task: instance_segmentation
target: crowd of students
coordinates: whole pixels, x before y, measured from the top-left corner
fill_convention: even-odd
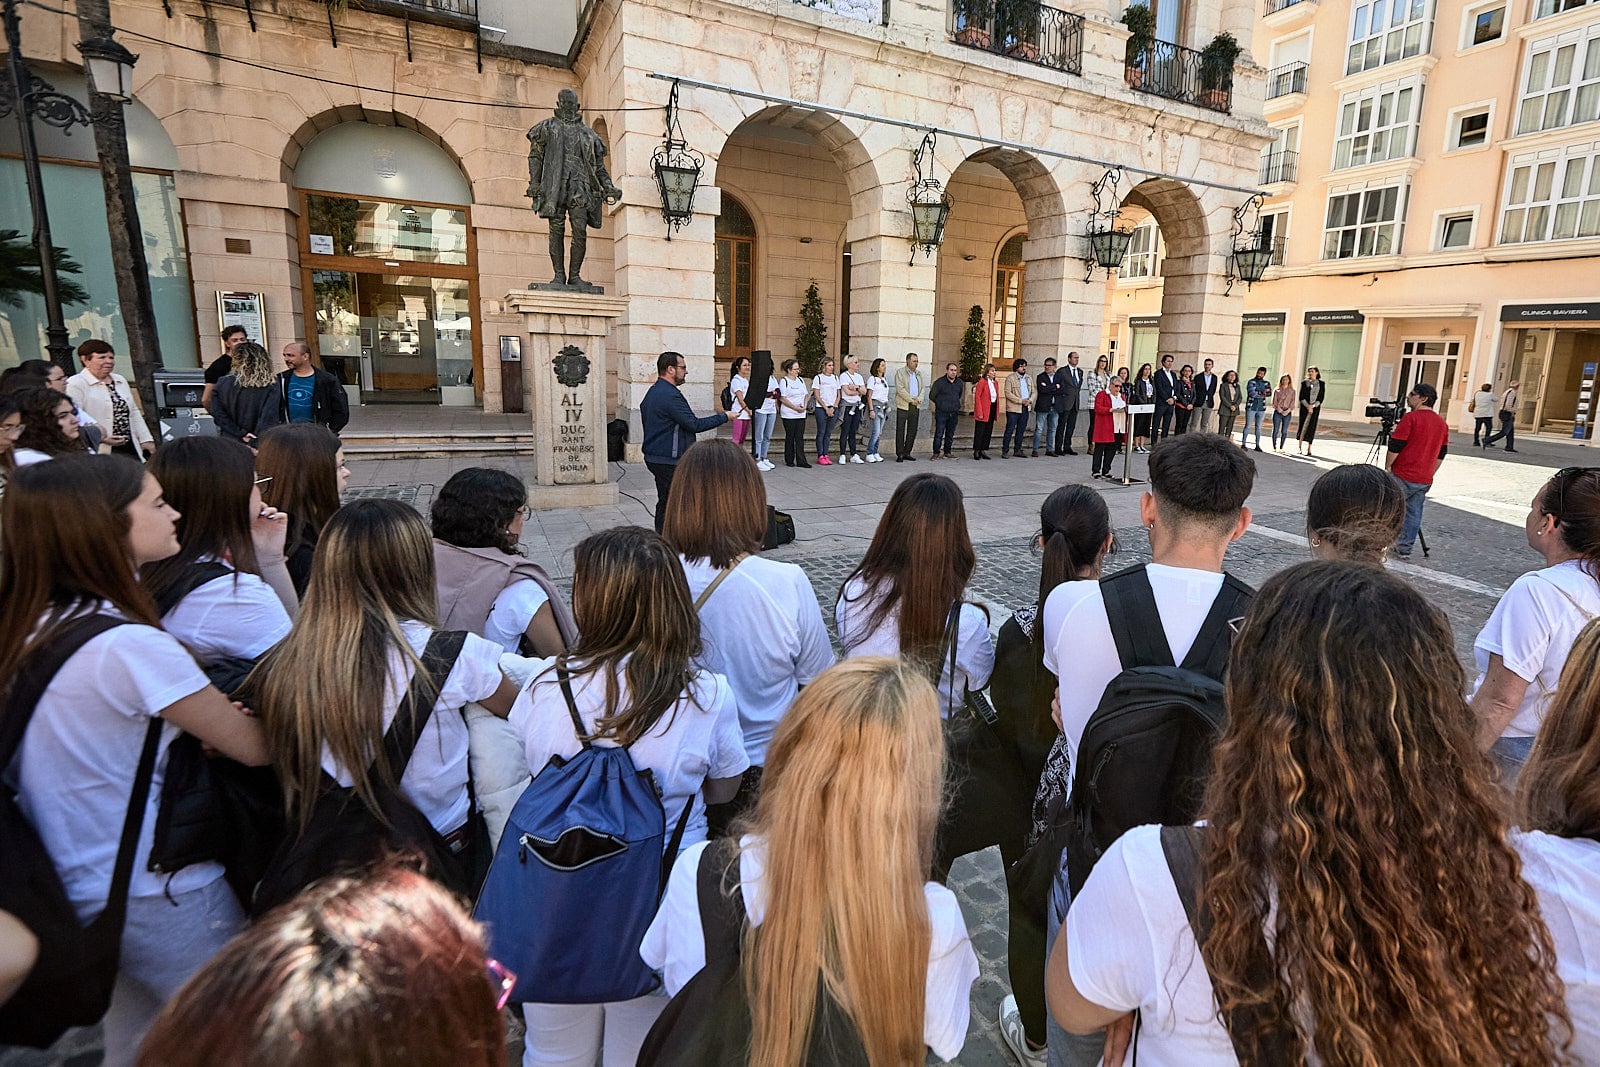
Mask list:
[[[0,677],[11,679],[0,737],[5,782],[77,918],[121,917],[104,1024],[107,1064],[497,1063],[504,1060],[506,1006],[521,1006],[525,1065],[908,1063],[960,1055],[978,963],[946,875],[959,856],[997,845],[1008,867],[1010,995],[1000,1009],[1001,1033],[1022,1063],[1112,1064],[1130,1044],[1145,1063],[1600,1063],[1600,804],[1593,783],[1600,755],[1600,469],[1562,469],[1531,500],[1525,539],[1546,563],[1509,589],[1474,644],[1478,682],[1468,686],[1446,618],[1381,562],[1405,520],[1405,488],[1376,466],[1338,466],[1310,488],[1305,527],[1312,556],[1253,591],[1224,572],[1226,550],[1250,526],[1254,462],[1224,434],[1189,432],[1155,450],[1140,513],[1153,561],[1101,577],[1118,544],[1105,502],[1090,485],[1064,485],[1040,507],[1038,597],[1000,621],[969,595],[977,562],[960,487],[933,471],[900,481],[861,560],[832,595],[838,662],[814,585],[799,566],[760,556],[768,516],[761,467],[739,443],[708,439],[681,453],[659,533],[631,526],[593,533],[574,548],[571,598],[517,548],[528,494],[516,476],[479,467],[455,473],[424,516],[396,500],[340,500],[347,475],[337,437],[314,423],[263,428],[255,450],[227,437],[172,441],[143,465],[128,456],[61,455],[11,471],[0,509]],[[527,900],[528,924],[553,927],[586,965],[630,960],[654,974],[642,992],[585,997],[561,974],[531,986],[491,957],[517,948],[518,923],[477,925],[463,911],[487,880],[538,860],[567,875],[620,854],[576,798],[560,839],[541,841],[518,820],[555,778],[596,750],[622,750],[650,789],[663,866],[638,887],[637,927],[595,929],[554,897]],[[196,768],[270,784],[274,811],[199,841],[187,820]],[[0,912],[0,997],[10,996],[48,946]],[[1177,750],[1125,731],[1158,712]],[[388,855],[402,831],[419,850],[409,865]],[[247,857],[246,824],[272,843]],[[0,442],[16,414],[0,403]]]

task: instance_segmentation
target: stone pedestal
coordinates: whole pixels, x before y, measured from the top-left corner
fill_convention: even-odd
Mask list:
[[[518,316],[525,336],[523,374],[531,402],[532,424],[537,444],[530,504],[540,509],[617,503],[619,490],[608,480],[606,382],[609,363],[608,336],[613,321],[624,313],[627,301],[588,293],[547,290],[510,292],[505,299],[505,308]]]

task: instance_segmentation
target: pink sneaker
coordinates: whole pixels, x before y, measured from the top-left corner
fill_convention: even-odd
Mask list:
[[[818,458],[819,465],[832,465],[832,462],[828,456],[824,455]]]

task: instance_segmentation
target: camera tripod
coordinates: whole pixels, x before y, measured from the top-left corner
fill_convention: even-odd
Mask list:
[[[1394,424],[1385,419],[1381,424],[1375,435],[1365,461],[1369,465],[1382,466],[1381,458],[1387,453],[1390,436]],[[1421,548],[1424,558],[1430,558],[1430,552],[1424,535],[1419,526],[1418,535],[1418,543]]]

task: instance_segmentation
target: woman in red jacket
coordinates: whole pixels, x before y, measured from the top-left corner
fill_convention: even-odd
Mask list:
[[[983,376],[976,382],[974,388],[974,460],[988,460],[987,450],[991,443],[994,424],[998,414],[1002,413],[1005,405],[1004,390],[997,381],[994,363],[988,363]]]
[[[1092,468],[1093,478],[1110,478],[1112,459],[1120,447],[1126,427],[1126,401],[1122,398],[1120,377],[1113,376],[1110,380],[1106,389],[1096,394],[1094,401],[1094,451]]]

